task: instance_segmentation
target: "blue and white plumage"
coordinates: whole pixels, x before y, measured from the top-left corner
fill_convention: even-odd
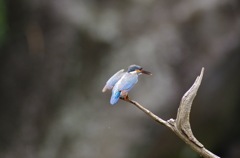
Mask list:
[[[113,75],[106,83],[106,84],[102,90],[102,92],[105,92],[108,88],[109,90],[113,88],[113,87],[121,78],[124,74],[125,73],[123,68],[122,70],[120,70]]]
[[[107,82],[102,91],[104,92],[108,89],[114,88],[112,90],[112,95],[110,101],[111,104],[115,104],[119,99],[120,95],[121,97],[125,97],[129,94],[128,93],[138,81],[138,75],[143,74],[151,75],[151,73],[142,69],[140,66],[136,65],[130,65],[127,72],[124,72],[123,69],[119,71],[110,78]]]
[[[115,85],[112,90],[112,95],[110,101],[111,104],[115,104],[118,100],[121,94],[121,96],[126,96],[128,93],[132,88],[138,81],[138,74],[136,73],[131,74],[131,73],[126,72],[122,77]]]

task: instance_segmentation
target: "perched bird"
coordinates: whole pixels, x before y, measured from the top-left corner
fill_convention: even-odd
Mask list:
[[[126,99],[126,98],[128,95],[128,93],[132,88],[138,81],[138,75],[143,74],[152,75],[150,72],[143,70],[140,66],[136,65],[130,65],[128,68],[127,72],[124,72],[124,69],[121,70],[114,74],[106,83],[106,84],[103,89],[102,92],[104,92],[108,89],[112,89],[112,95],[110,101],[111,104],[115,104],[119,99],[119,97],[122,97]]]

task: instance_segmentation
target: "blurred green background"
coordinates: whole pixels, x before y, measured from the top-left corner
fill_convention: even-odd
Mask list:
[[[109,77],[122,68],[126,70],[129,65],[136,64],[153,73],[153,76],[141,75],[138,83],[129,93],[130,97],[165,120],[176,117],[177,109],[182,96],[192,84],[202,68],[206,67],[202,83],[192,107],[191,118],[192,129],[195,136],[208,149],[219,156],[229,158],[240,158],[240,96],[240,0],[232,0],[117,0],[30,0],[26,1],[12,0],[0,0],[0,137],[0,158],[7,158],[150,158],[198,158],[199,156],[170,130],[154,121],[141,111],[129,103],[121,101],[114,105],[110,105],[109,101],[111,92],[101,93],[102,88]]]

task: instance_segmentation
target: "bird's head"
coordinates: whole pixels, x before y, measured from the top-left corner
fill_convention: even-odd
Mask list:
[[[141,74],[142,73],[143,74],[152,75],[152,73],[147,71],[143,70],[143,68],[137,65],[130,65],[128,68],[128,72],[130,73],[134,73]]]

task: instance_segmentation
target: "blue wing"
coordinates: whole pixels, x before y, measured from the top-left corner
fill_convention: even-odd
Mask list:
[[[112,90],[112,95],[110,101],[111,104],[115,104],[118,101],[121,94],[121,92],[125,93],[125,94],[132,89],[132,88],[138,80],[138,75],[136,74],[125,73],[122,77],[115,85]]]
[[[102,92],[105,92],[108,88],[109,90],[113,88],[113,87],[121,78],[124,74],[125,73],[123,68],[122,70],[120,70],[111,77],[106,83],[106,84],[102,90]]]
[[[136,74],[126,73],[119,82],[121,83],[119,84],[118,85],[118,89],[119,91],[123,91],[127,92],[131,90],[134,85],[138,82],[138,75]]]

